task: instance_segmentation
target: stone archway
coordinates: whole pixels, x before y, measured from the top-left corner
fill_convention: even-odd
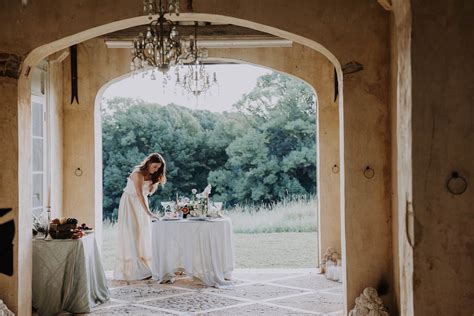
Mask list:
[[[334,87],[333,83],[334,67],[326,58],[313,50],[301,45],[296,44],[291,48],[264,48],[248,50],[228,49],[210,49],[210,58],[226,63],[227,62],[249,64],[270,69],[298,79],[306,83],[312,90],[317,99],[317,128],[316,132],[317,146],[317,167],[318,225],[318,242],[316,258],[319,266],[322,254],[328,247],[333,247],[340,253],[341,247],[340,206],[339,176],[333,165],[339,165],[339,128],[337,103],[334,103]],[[102,86],[89,90],[89,94],[93,95],[97,92],[95,99],[94,122],[95,138],[95,158],[96,180],[102,177],[101,139],[100,104],[103,93],[110,85],[132,75],[127,69],[128,61],[128,55],[123,55],[121,51],[108,49],[106,53],[100,53],[103,59],[91,61],[90,69],[101,69],[102,78],[112,78]],[[96,45],[104,45],[98,42],[89,44],[89,52],[102,50]],[[302,64],[311,65],[312,71],[298,71]],[[97,199],[101,199],[101,187],[97,186],[95,195]],[[96,199],[97,213],[101,205]],[[113,60],[114,65],[109,65],[107,60]],[[261,58],[270,54],[273,58]],[[281,62],[283,58],[287,60],[285,64]],[[118,71],[117,65],[122,65]],[[316,91],[316,86],[322,93]]]
[[[318,258],[329,247],[335,248],[340,252],[341,246],[339,173],[334,171],[334,165],[339,165],[339,127],[337,103],[334,102],[334,74],[333,65],[323,56],[317,52],[302,45],[294,44],[293,48],[268,48],[252,49],[250,53],[246,50],[240,49],[210,49],[210,57],[214,60],[227,61],[250,64],[271,69],[296,78],[305,82],[312,88],[318,100],[317,128],[316,133],[318,149],[317,169],[318,183],[318,229]],[[102,173],[98,171],[102,169],[101,146],[99,137],[101,125],[99,111],[101,96],[109,85],[131,75],[128,71],[128,55],[123,54],[124,50],[110,49],[98,48],[104,44],[96,40],[90,40],[88,46],[89,55],[92,51],[100,52],[101,60],[91,60],[90,69],[101,69],[103,81],[111,79],[102,86],[94,86],[86,92],[91,95],[88,99],[95,97],[94,125],[96,154],[95,159],[95,183],[102,183]],[[96,199],[102,196],[101,186],[96,186]],[[309,71],[300,65],[312,67]],[[107,61],[113,60],[113,65],[109,65]],[[271,53],[272,58],[268,58]]]
[[[388,62],[388,35],[379,31],[380,27],[388,27],[387,13],[376,5],[345,3],[343,8],[330,2],[316,7],[312,1],[303,2],[298,12],[281,4],[270,1],[240,5],[238,11],[228,4],[203,1],[195,8],[201,12],[210,12],[200,16],[205,20],[226,21],[225,16],[238,25],[254,28],[266,25],[272,26],[261,30],[280,36],[292,39],[297,42],[317,49],[323,47],[316,42],[324,43],[340,59],[346,61],[355,59],[364,64],[365,72],[356,82],[345,81],[344,94],[348,104],[338,112],[340,124],[340,154],[341,208],[347,210],[341,214],[342,229],[346,243],[343,247],[347,270],[347,300],[351,303],[365,285],[376,285],[381,278],[391,283],[391,265],[390,222],[389,212],[387,208],[389,196],[389,176],[385,171],[390,163],[387,157],[389,149],[388,99],[387,94],[388,81],[385,67]],[[15,168],[20,174],[18,187],[26,189],[18,192],[20,210],[17,215],[21,233],[18,244],[17,261],[21,263],[20,273],[22,277],[16,276],[16,282],[21,285],[28,284],[29,248],[27,230],[21,228],[28,227],[29,187],[28,176],[29,120],[28,79],[29,68],[37,61],[52,52],[95,36],[125,27],[145,23],[145,17],[136,17],[131,3],[124,1],[113,5],[102,4],[104,9],[111,9],[104,14],[87,4],[74,7],[74,23],[70,23],[69,16],[61,16],[57,23],[66,27],[57,31],[58,25],[46,25],[43,36],[36,38],[28,37],[22,48],[40,47],[26,59],[18,86],[18,119],[18,141],[27,146],[19,150],[19,161]],[[375,167],[379,176],[369,182],[359,176],[368,162]],[[358,22],[356,27],[349,27],[344,13],[348,11],[354,12]],[[334,58],[338,85],[342,90],[342,69]],[[370,51],[357,46],[367,40],[372,44]],[[25,24],[24,33],[34,27],[35,19]],[[52,5],[47,14],[57,14],[61,9]],[[299,17],[292,23],[285,23],[288,16]],[[260,11],[265,5],[275,8],[270,12]],[[27,302],[29,297],[27,289],[21,300]],[[11,300],[17,303],[20,299],[17,292]],[[340,93],[338,102],[341,107],[343,99]],[[14,303],[27,309],[28,305]],[[13,37],[8,33],[7,41]],[[386,300],[391,301],[390,293]],[[366,248],[367,242],[372,247]],[[32,5],[35,11],[38,6]],[[193,20],[198,18],[187,16]],[[12,288],[18,290],[13,283]],[[51,46],[43,45],[50,42]],[[91,15],[96,18],[87,18]]]
[[[321,53],[322,51],[326,58],[332,59],[334,62],[335,57],[331,54],[324,48],[316,42],[310,41],[301,37],[271,28],[263,26],[255,26],[253,27],[258,27],[259,30],[263,31],[263,30],[267,31],[270,30],[274,33],[283,35],[288,37],[293,40],[306,43],[313,51],[315,50]],[[49,46],[49,49],[47,50],[43,47],[38,48],[28,55],[27,59],[25,60],[25,64],[29,64],[28,63],[45,54],[55,52],[51,50],[53,50],[57,43],[55,42]],[[97,221],[101,216],[101,212],[98,212],[99,208],[101,209],[101,199],[100,195],[101,191],[98,187],[99,179],[95,178],[95,188],[96,186],[94,202],[95,204],[96,213],[94,217]],[[28,86],[22,85],[25,80],[21,76],[20,81],[19,97],[21,101],[22,96],[24,96],[27,91]],[[338,102],[340,108],[342,105],[342,80],[338,78],[340,88],[339,93],[339,98]],[[100,149],[99,151],[100,144],[96,144],[94,150],[96,159],[101,158]],[[187,20],[191,21],[201,19],[200,15],[190,15]],[[335,68],[340,73],[342,72],[338,63],[332,66],[331,73]],[[229,22],[226,18],[218,17],[214,19],[218,22]],[[97,167],[99,165],[96,160],[95,169],[95,175],[102,174]],[[343,175],[343,162],[340,162],[341,178]],[[98,125],[96,121],[95,128],[96,133],[99,125]],[[248,24],[247,22],[243,21],[239,21],[240,24]],[[180,19],[186,20],[186,17],[187,16],[181,16]],[[99,229],[98,234],[99,239],[101,233]],[[77,38],[81,38],[81,36],[77,34]],[[330,81],[332,86],[334,81]],[[101,226],[96,223],[96,227]],[[206,14],[205,17],[209,18]],[[104,29],[108,29],[105,26]],[[339,204],[343,206],[343,203]],[[234,19],[230,19],[231,21]]]

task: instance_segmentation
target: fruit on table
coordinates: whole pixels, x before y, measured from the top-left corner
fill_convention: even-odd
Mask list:
[[[82,223],[80,227],[79,228],[79,229],[86,230],[91,230],[93,229],[89,227],[84,223]]]
[[[64,225],[65,224],[77,224],[78,222],[79,221],[75,218],[69,217],[70,218],[63,217],[59,217],[61,218],[56,218],[51,221],[52,224]]]
[[[82,237],[84,236],[84,232],[82,230],[78,229],[74,229],[72,233],[72,237],[73,239],[77,239]]]
[[[75,218],[67,218],[66,223],[69,224],[77,224],[78,222],[79,221]]]

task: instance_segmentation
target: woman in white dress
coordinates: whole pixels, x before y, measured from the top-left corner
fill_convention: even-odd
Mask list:
[[[121,198],[118,213],[118,244],[116,260],[114,271],[114,279],[119,280],[141,280],[151,277],[151,259],[152,255],[151,240],[151,220],[158,218],[149,210],[148,198],[157,188],[159,184],[163,185],[166,181],[166,165],[165,161],[161,155],[157,153],[152,153],[141,164],[135,167],[133,171],[127,179],[127,183]]]

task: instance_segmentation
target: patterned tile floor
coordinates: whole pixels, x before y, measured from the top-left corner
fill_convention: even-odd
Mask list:
[[[203,286],[191,278],[184,276],[179,276],[174,284],[157,284],[154,280],[127,282],[109,280],[109,286],[111,293],[111,300],[105,304],[99,305],[92,311],[91,315],[319,315],[342,316],[343,303],[342,284],[328,280],[313,269],[238,269],[232,274],[236,285],[231,289],[218,289]],[[109,278],[112,273],[106,273]]]

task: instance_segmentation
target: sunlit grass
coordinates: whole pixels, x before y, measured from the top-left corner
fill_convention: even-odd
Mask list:
[[[233,229],[235,233],[264,233],[287,232],[315,232],[317,229],[317,199],[294,198],[282,201],[267,208],[261,208],[258,210],[252,207],[248,207],[238,206],[230,210],[223,212],[228,216],[232,219]]]
[[[308,268],[316,266],[317,239],[317,199],[294,198],[290,200],[286,200],[270,207],[257,210],[255,208],[239,206],[223,213],[231,218],[234,232],[236,268]],[[113,270],[115,258],[117,238],[117,224],[106,219],[103,223],[103,233],[102,256],[105,270]]]

